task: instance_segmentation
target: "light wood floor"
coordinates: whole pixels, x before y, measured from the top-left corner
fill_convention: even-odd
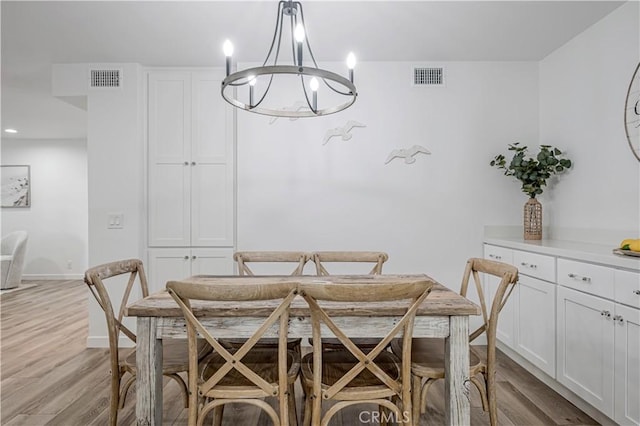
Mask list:
[[[28,281],[37,286],[0,295],[1,324],[0,355],[0,424],[5,426],[24,425],[61,425],[65,426],[104,425],[108,423],[109,369],[106,349],[85,349],[88,324],[87,302],[88,291],[82,281]],[[499,354],[498,392],[500,425],[596,425],[595,421],[532,376],[504,355]],[[175,383],[164,381],[164,424],[169,425],[186,425],[186,411],[182,406],[179,391]],[[254,408],[230,407],[225,410],[224,424],[237,426],[270,425],[266,417]],[[442,382],[431,387],[428,412],[421,416],[421,425],[441,425],[444,421],[442,408],[444,404]],[[366,424],[357,419],[368,421],[368,412],[378,407],[364,406],[345,412],[331,424],[348,426]],[[135,425],[135,394],[131,391],[124,409],[119,413],[120,425]],[[488,425],[488,415],[482,412],[477,392],[472,389],[471,421],[475,425]]]

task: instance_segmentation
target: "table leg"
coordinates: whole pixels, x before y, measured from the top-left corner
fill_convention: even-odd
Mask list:
[[[137,399],[136,408],[137,426],[143,426],[162,425],[162,340],[157,338],[157,327],[158,319],[154,317],[138,317],[137,322],[136,365],[137,370],[136,379]]]
[[[470,406],[469,393],[470,389],[469,370],[469,350],[468,327],[468,316],[450,316],[450,335],[445,340],[445,424],[455,426],[470,424]]]

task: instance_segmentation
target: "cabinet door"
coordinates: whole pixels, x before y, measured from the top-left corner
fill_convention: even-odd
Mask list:
[[[218,74],[201,72],[192,74],[193,89],[192,148],[192,181],[191,242],[192,246],[233,246],[234,234],[234,169],[233,112],[220,95],[221,80]]]
[[[558,292],[558,369],[557,380],[594,407],[613,419],[614,371],[614,326],[613,322],[614,304],[607,300],[560,286]]]
[[[640,310],[616,304],[615,334],[615,421],[622,425],[640,425]]]
[[[191,78],[188,72],[154,72],[149,74],[148,115],[149,148],[148,153],[148,191],[149,227],[148,231],[149,245],[153,247],[172,246],[190,246],[190,212],[191,194],[190,189],[191,165],[190,161],[191,151]]]
[[[149,266],[147,271],[149,286],[149,291],[152,293],[165,289],[166,282],[172,280],[179,280],[191,276],[191,261],[190,250],[187,248],[169,248],[165,249],[153,249],[149,250]]]
[[[234,275],[233,249],[192,249],[192,275]]]
[[[555,335],[556,331],[555,312],[555,297],[556,285],[520,274],[520,278],[515,295],[516,327],[515,337],[516,341],[516,351],[526,359],[550,376],[555,378]]]

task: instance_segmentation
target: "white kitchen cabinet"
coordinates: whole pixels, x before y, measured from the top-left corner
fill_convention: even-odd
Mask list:
[[[555,277],[555,258],[492,245],[485,245],[484,250],[485,258],[515,265],[519,270],[519,280],[501,312],[498,323],[497,332],[497,337],[500,342],[516,352],[551,377],[555,377],[555,291],[556,285],[533,277],[542,277],[551,278]],[[496,278],[486,277],[485,284],[485,289],[487,300],[492,300],[499,282]]]
[[[234,275],[233,249],[229,248],[158,248],[149,250],[149,270],[148,279],[150,292],[156,292],[164,289],[167,281],[183,279],[193,275]]]
[[[560,286],[558,290],[558,361],[557,380],[591,405],[613,419],[614,395],[614,326],[615,304],[608,300]]]
[[[600,413],[621,425],[640,425],[640,264],[634,259],[613,256],[609,246],[599,247],[593,244],[581,245],[575,242],[545,241],[539,244],[517,241],[503,240],[496,245],[488,240],[484,247],[485,258],[514,264],[519,270],[520,279],[512,296],[515,302],[511,307],[505,306],[498,325],[498,340],[512,351],[510,355],[536,375],[541,371],[556,379],[548,383],[560,393],[564,388],[573,392],[567,397],[576,404],[588,404]],[[485,288],[488,298],[495,292],[495,282],[487,278]],[[513,330],[506,319],[513,317]]]
[[[555,351],[556,317],[555,309],[556,295],[556,284],[547,282],[521,274],[513,296],[515,300],[514,310],[515,314],[515,350],[523,357],[551,377],[555,377]]]
[[[615,379],[615,389],[614,393],[615,407],[615,421],[621,425],[640,425],[640,310],[628,307],[617,303],[615,309],[615,314],[613,318],[615,331],[615,359],[614,363]],[[637,281],[639,276],[635,274]]]
[[[219,95],[222,74],[211,72],[166,71],[150,71],[148,78],[148,237],[149,247],[232,247],[234,243],[234,184],[233,111]]]

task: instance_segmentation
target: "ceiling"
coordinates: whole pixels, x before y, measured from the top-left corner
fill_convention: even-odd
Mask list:
[[[234,42],[236,59],[241,62],[263,60],[272,38],[277,8],[275,0],[251,1],[41,1],[1,1],[2,128],[13,127],[20,131],[15,135],[2,134],[3,138],[49,139],[86,137],[86,112],[51,96],[51,63],[133,62],[148,66],[185,66],[208,67],[224,65],[220,46],[227,37]],[[307,0],[303,2],[308,36],[317,61],[342,61],[352,49],[360,61],[538,61],[621,5],[618,1],[343,1]]]

